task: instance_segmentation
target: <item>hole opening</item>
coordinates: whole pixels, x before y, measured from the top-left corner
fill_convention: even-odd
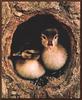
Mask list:
[[[45,29],[52,28],[57,28],[59,32],[60,37],[59,38],[59,43],[66,49],[68,54],[68,58],[66,64],[60,69],[56,71],[52,72],[47,70],[48,71],[47,74],[48,76],[52,76],[55,75],[53,76],[58,77],[63,74],[64,74],[64,73],[68,67],[72,56],[71,57],[72,53],[71,51],[72,49],[71,42],[71,38],[70,38],[72,33],[70,27],[69,27],[60,21],[55,18],[54,15],[50,14],[38,14],[32,17],[28,20],[19,25],[14,33],[11,46],[11,54],[14,53],[28,49],[39,49],[37,50],[42,51],[43,47],[40,40],[40,37],[42,33]],[[18,59],[17,57],[16,59]]]

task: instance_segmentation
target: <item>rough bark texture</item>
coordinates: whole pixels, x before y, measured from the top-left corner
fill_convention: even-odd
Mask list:
[[[36,2],[21,2],[15,1],[13,2],[3,2],[2,5],[2,26],[3,30],[2,35],[2,45],[1,43],[2,49],[2,97],[5,98],[79,98],[80,96],[80,2],[58,2]],[[47,78],[48,81],[46,85],[43,85],[45,86],[35,84],[30,80],[25,80],[18,77],[14,71],[12,63],[7,57],[10,55],[11,51],[11,45],[14,32],[19,24],[27,20],[33,16],[37,14],[47,13],[45,12],[52,14],[59,20],[60,20],[67,25],[72,29],[72,33],[70,36],[72,42],[71,43],[71,54],[73,54],[69,65],[70,66],[66,72],[66,73],[57,78],[56,78],[52,76]]]

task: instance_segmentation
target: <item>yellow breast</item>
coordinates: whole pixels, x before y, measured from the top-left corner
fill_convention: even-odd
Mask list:
[[[67,53],[65,49],[61,46],[56,47],[55,49],[55,47],[51,49],[45,49],[42,55],[42,59],[44,64],[46,68],[53,70],[57,70],[64,66],[65,62],[66,64],[67,57]]]

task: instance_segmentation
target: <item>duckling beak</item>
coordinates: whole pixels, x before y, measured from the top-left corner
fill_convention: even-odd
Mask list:
[[[50,49],[54,46],[53,45],[52,41],[50,41],[48,42],[48,46]]]
[[[48,44],[48,46],[53,46],[52,41],[49,41]]]

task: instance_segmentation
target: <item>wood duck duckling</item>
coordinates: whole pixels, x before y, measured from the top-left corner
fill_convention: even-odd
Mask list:
[[[42,55],[42,60],[46,68],[50,69],[51,70],[57,70],[63,67],[66,62],[67,58],[67,53],[64,47],[58,43],[59,34],[58,33],[57,29],[49,29],[45,31],[44,32],[41,36],[41,42],[44,47]],[[46,34],[47,33],[49,34]]]
[[[40,56],[40,55],[33,56],[33,54],[31,54],[29,55],[28,51],[30,50],[26,50],[19,55],[20,56],[21,55],[23,59],[21,59],[17,60],[15,65],[15,69],[18,75],[22,77],[22,78],[29,79],[36,79],[44,75],[45,74],[45,70],[38,60]],[[36,52],[32,52],[34,51],[32,49],[30,53],[34,53]],[[16,55],[15,53],[14,56]]]

